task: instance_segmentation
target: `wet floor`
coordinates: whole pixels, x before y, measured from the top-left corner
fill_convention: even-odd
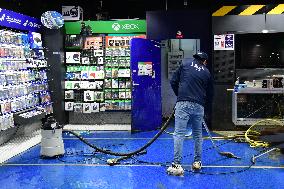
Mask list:
[[[270,188],[284,188],[284,157],[278,153],[272,153],[259,158],[254,166],[250,168],[252,155],[257,154],[260,149],[252,149],[245,143],[237,143],[227,140],[214,140],[220,147],[222,151],[230,151],[243,159],[230,159],[220,156],[212,147],[211,141],[207,139],[204,140],[203,165],[202,175],[190,172],[190,165],[192,162],[193,140],[189,138],[185,140],[183,164],[184,168],[188,170],[183,177],[170,176],[166,174],[166,166],[169,165],[173,158],[173,141],[171,135],[164,134],[147,149],[147,153],[127,160],[122,161],[120,165],[110,166],[106,164],[106,160],[115,157],[99,153],[87,146],[77,139],[68,134],[64,134],[65,156],[57,159],[40,159],[39,155],[40,149],[39,145],[34,147],[22,154],[11,159],[0,167],[0,181],[1,189],[5,189],[44,188],[48,189],[63,188],[85,188],[114,189],[118,188],[133,189],[150,189],[154,188],[161,189],[184,188],[226,188],[230,189],[235,188],[255,188],[259,189]],[[127,152],[135,150],[141,147],[155,135],[157,131],[132,133],[128,132],[81,132],[81,134],[96,146],[118,152]]]

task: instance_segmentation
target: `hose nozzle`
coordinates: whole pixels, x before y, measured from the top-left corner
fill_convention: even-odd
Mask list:
[[[219,152],[219,154],[228,158],[230,158],[241,159],[241,158],[235,155],[231,152]]]
[[[107,162],[107,164],[111,166],[119,164],[119,161],[116,159],[108,159]]]

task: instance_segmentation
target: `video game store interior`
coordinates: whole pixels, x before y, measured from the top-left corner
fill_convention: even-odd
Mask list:
[[[2,189],[47,188],[108,188],[112,189],[149,188],[237,188],[284,188],[284,36],[284,2],[250,1],[231,1],[159,0],[155,1],[131,0],[114,1],[106,0],[71,1],[67,0],[54,1],[0,0],[0,184]]]

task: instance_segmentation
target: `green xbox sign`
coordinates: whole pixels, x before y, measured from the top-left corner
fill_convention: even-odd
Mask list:
[[[122,21],[85,21],[85,24],[90,26],[92,30],[93,33],[122,33],[120,34],[129,33],[146,33],[146,20],[124,20]],[[66,22],[65,24],[66,34],[79,34],[81,29],[81,22]]]
[[[112,23],[112,27],[115,31],[119,31],[120,29],[127,30],[139,30],[139,25],[137,24],[131,23],[133,24],[128,24],[128,23],[121,25],[118,23],[114,23],[113,25]]]

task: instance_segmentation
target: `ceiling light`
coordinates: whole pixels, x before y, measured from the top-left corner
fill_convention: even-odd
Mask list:
[[[269,31],[265,29],[261,31],[263,32],[261,33],[268,33]]]

